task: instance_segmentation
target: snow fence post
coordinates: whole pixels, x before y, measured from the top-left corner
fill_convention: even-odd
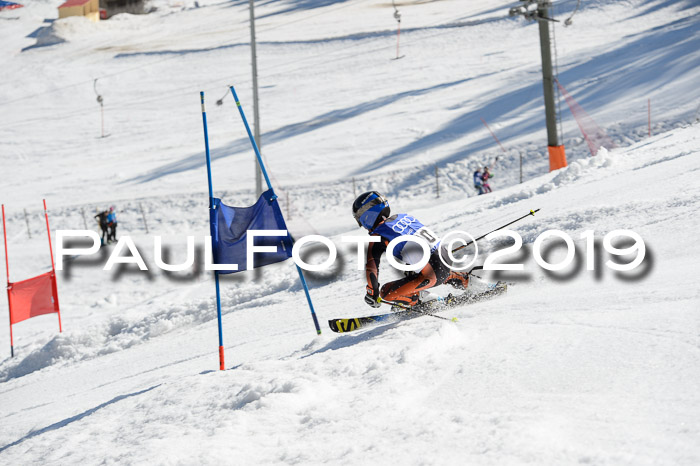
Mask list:
[[[438,199],[440,195],[439,184],[439,179],[438,166],[436,163],[435,167],[435,171],[436,189],[436,196]]]
[[[147,235],[149,232],[149,231],[145,214],[143,207],[141,202],[139,202],[139,206],[144,224],[146,232]]]
[[[204,92],[200,92],[204,134],[205,150],[207,166],[209,197],[209,205],[210,219],[214,208],[211,164],[206,115],[204,100]],[[217,316],[219,341],[219,362],[220,370],[225,370],[222,328],[221,302],[220,297],[220,288],[218,271],[216,269],[214,272],[216,295]],[[210,234],[213,242],[215,234],[212,222],[210,220]]]
[[[243,110],[241,104],[233,86],[230,86],[230,89],[252,145],[260,168],[266,181],[268,187],[272,194],[272,199],[276,202],[277,198],[272,187],[269,177],[255,140],[252,134]],[[303,272],[299,266],[295,264],[297,270],[304,290],[310,310],[317,334],[321,334],[322,333],[318,322]]]
[[[24,213],[25,221],[27,228],[28,236],[30,240],[31,238],[31,234],[30,227],[28,219],[28,216],[26,208],[24,208]]]

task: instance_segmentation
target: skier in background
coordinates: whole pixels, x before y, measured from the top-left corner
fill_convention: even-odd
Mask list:
[[[468,273],[452,271],[440,258],[440,249],[443,249],[442,257],[447,261],[449,257],[437,236],[414,217],[410,215],[401,213],[390,216],[390,207],[385,198],[375,190],[360,195],[353,204],[353,215],[358,224],[368,230],[370,235],[379,237],[381,242],[369,243],[366,266],[367,283],[365,301],[369,305],[375,308],[379,307],[381,300],[392,301],[407,306],[413,306],[420,303],[423,296],[423,303],[428,296],[428,289],[446,283],[462,290],[467,288],[469,280]],[[401,279],[384,284],[381,288],[378,279],[378,270],[381,256],[386,250],[388,243],[393,239],[403,235],[414,235],[422,237],[430,246],[430,259],[420,272],[411,273]],[[406,264],[413,264],[419,262],[423,255],[423,247],[413,242],[402,242],[393,251],[395,258]]]
[[[100,212],[93,217],[97,219],[99,224],[101,232],[101,245],[105,245],[105,235],[109,240],[108,227],[108,220],[107,220],[109,212],[105,210]]]
[[[484,194],[482,183],[482,174],[479,168],[477,168],[477,169],[473,174],[474,188],[478,191],[478,195]]]
[[[115,206],[111,206],[108,213],[107,218],[108,233],[107,238],[108,243],[116,240],[116,234],[117,222],[115,210]]]
[[[492,176],[490,172],[488,167],[484,167],[484,170],[482,176],[483,185],[482,183],[484,193],[488,193],[492,192],[492,190],[489,184],[489,180]]]

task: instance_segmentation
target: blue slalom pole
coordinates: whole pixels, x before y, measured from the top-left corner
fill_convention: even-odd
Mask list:
[[[211,219],[212,212],[214,208],[211,163],[206,115],[204,99],[204,92],[200,92],[203,123],[207,167],[209,198],[210,222],[210,233],[213,240],[215,233]],[[216,294],[217,316],[219,340],[219,354],[220,370],[225,370],[223,339],[220,291],[219,276],[218,271],[214,271]]]
[[[262,171],[269,189],[273,189],[260,154],[257,144],[254,138],[237,95],[235,90],[233,86],[229,86],[232,93],[245,127],[250,140],[254,150],[260,167]],[[272,199],[276,198],[274,195]]]
[[[242,119],[248,135],[256,155],[259,165],[264,176],[269,189],[272,191],[272,198],[273,200],[277,198],[275,194],[260,153],[256,142],[254,138],[246,118],[239,99],[233,86],[229,86]],[[295,264],[297,270],[306,296],[316,330],[318,335],[322,334],[312,302],[307,284],[301,268]]]

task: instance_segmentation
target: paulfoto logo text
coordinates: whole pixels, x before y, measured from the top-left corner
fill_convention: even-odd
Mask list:
[[[478,245],[469,233],[462,231],[451,231],[441,240],[434,236],[427,238],[420,235],[402,235],[389,242],[386,257],[390,265],[400,271],[419,271],[426,265],[434,252],[438,252],[441,261],[452,270],[467,270],[475,264],[479,255]],[[593,230],[584,230],[579,239],[585,241],[585,247],[577,248],[569,234],[559,230],[547,230],[539,235],[532,245],[532,255],[538,266],[549,271],[559,271],[569,267],[580,250],[584,248],[586,270],[595,270],[596,239]],[[330,239],[320,235],[307,235],[295,241],[290,255],[297,266],[304,270],[313,272],[324,271],[332,267],[338,257],[337,245]],[[630,230],[615,230],[607,233],[602,240],[603,249],[611,256],[628,257],[634,254],[634,258],[625,263],[607,260],[605,266],[615,271],[624,272],[632,271],[643,263],[646,253],[646,246],[640,235]],[[287,230],[248,230],[246,236],[246,264],[222,264],[214,262],[211,236],[200,237],[204,245],[205,271],[239,271],[242,265],[247,271],[255,268],[255,254],[280,253],[278,246],[256,244],[256,238],[287,237]],[[92,230],[56,230],[56,270],[62,270],[65,257],[72,259],[96,254],[100,251],[101,243],[99,235]],[[503,258],[516,254],[523,246],[522,236],[511,230],[499,230],[488,235],[483,239],[490,241],[507,239],[514,244],[487,254],[482,269],[493,271],[522,271],[525,267],[523,263],[503,262]],[[116,243],[102,269],[109,272],[117,264],[133,264],[143,271],[150,270],[131,236],[123,235]],[[162,236],[153,236],[153,256],[156,267],[168,272],[181,272],[193,268],[195,261],[195,236],[186,236],[186,260],[179,264],[168,264],[163,259]],[[379,236],[341,236],[341,243],[356,245],[357,270],[365,270],[365,251],[368,244],[381,241]],[[301,248],[309,244],[323,245],[328,251],[328,257],[321,263],[311,264],[304,261],[301,256]],[[398,261],[393,252],[401,243],[414,243],[413,250],[420,250],[421,259],[409,264]],[[548,262],[543,255],[543,245],[547,241],[563,243],[567,250],[563,259],[555,263]],[[65,244],[70,240],[92,241],[92,245],[85,247],[75,247]],[[612,245],[620,239],[631,245],[621,248]],[[460,257],[454,256],[457,251],[469,251]],[[474,248],[467,250],[468,245]]]

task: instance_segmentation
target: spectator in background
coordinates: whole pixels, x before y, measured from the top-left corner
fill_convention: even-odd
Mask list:
[[[473,177],[474,186],[478,193],[478,195],[484,194],[482,183],[482,174],[479,168],[476,168],[478,169],[474,172]]]
[[[109,240],[108,227],[108,222],[107,217],[108,219],[109,212],[105,210],[100,212],[93,217],[98,221],[100,227],[101,233],[101,245],[105,245],[105,235]]]
[[[488,193],[492,192],[492,191],[489,184],[489,180],[492,176],[490,172],[488,167],[484,167],[484,170],[482,176],[482,185],[483,193]]]
[[[116,234],[117,222],[115,210],[115,206],[111,206],[108,213],[107,218],[108,233],[107,238],[107,242],[109,243],[116,240]]]

